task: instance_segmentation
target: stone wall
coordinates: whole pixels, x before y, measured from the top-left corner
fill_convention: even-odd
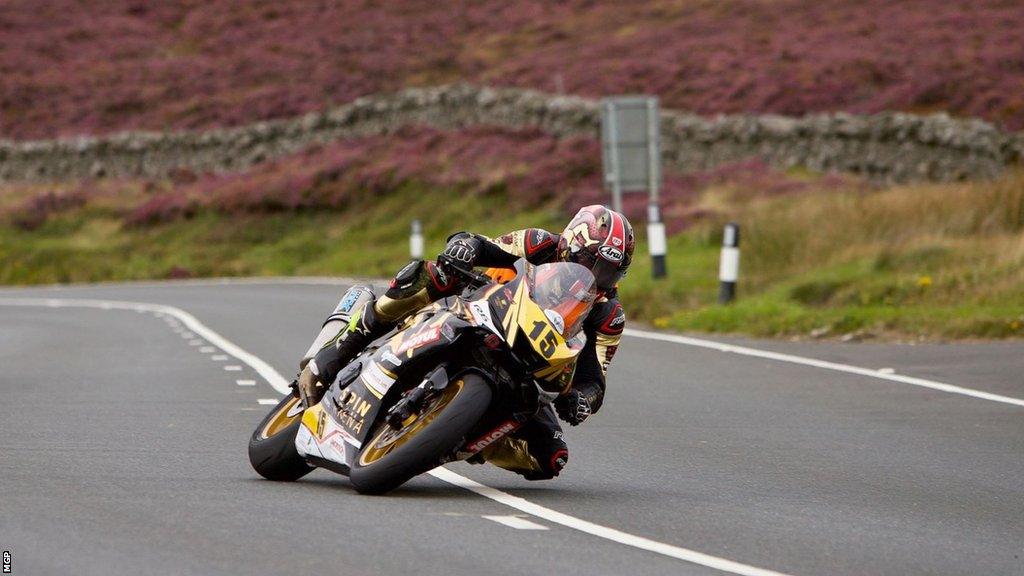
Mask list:
[[[0,141],[0,181],[52,181],[88,177],[161,176],[176,168],[218,172],[237,170],[323,142],[366,135],[390,133],[412,123],[448,129],[484,124],[514,128],[537,127],[556,135],[598,135],[600,117],[598,101],[513,89],[488,89],[459,84],[366,97],[337,108],[296,118],[200,132],[127,132],[106,137],[24,142]],[[896,113],[865,116],[826,114],[794,118],[771,115],[736,115],[707,118],[674,111],[662,112],[663,159],[667,167],[683,171],[705,168],[758,156],[777,168],[800,166],[819,171],[855,172],[881,182],[938,181],[990,178],[1024,158],[1024,134],[1007,134],[980,120],[954,120],[943,114],[924,116]]]

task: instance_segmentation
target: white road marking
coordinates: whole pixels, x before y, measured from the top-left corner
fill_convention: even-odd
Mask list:
[[[247,379],[240,379],[235,381],[238,386],[255,386],[256,382],[255,380]]]
[[[882,367],[884,368],[879,368],[878,371],[881,374],[893,374],[895,373],[895,369],[887,367]]]
[[[214,361],[224,361],[228,359],[228,355],[213,355],[209,357],[211,358],[210,359]]]
[[[605,539],[666,556],[744,576],[787,576],[784,574],[740,563],[633,535],[571,516],[489,487],[441,467],[429,472],[432,476],[528,514]],[[176,307],[146,303],[72,299],[0,298],[0,305],[103,308],[134,310],[141,309],[174,315],[193,331],[258,372],[274,388],[283,395],[290,392],[287,380],[271,366],[257,356],[247,352],[207,327],[190,314]],[[275,405],[280,401],[273,399],[257,399],[259,405]]]
[[[831,362],[793,355],[773,352],[684,336],[631,329],[624,329],[624,335],[633,337],[674,343],[778,361],[865,376],[922,387],[944,392],[1024,407],[1024,399],[1016,398],[914,377],[886,373],[878,370]]]
[[[637,536],[571,516],[531,502],[527,500],[479,483],[440,466],[428,472],[432,476],[533,516],[598,537],[681,560],[723,571],[746,576],[784,576],[780,573],[752,566]]]
[[[549,530],[548,527],[535,523],[518,516],[509,515],[505,516],[497,515],[483,515],[482,517],[515,529],[526,530]]]
[[[204,341],[200,339],[189,340],[189,345],[194,346],[199,346],[204,343]]]
[[[227,365],[222,368],[226,371],[241,371],[242,367],[238,365]]]
[[[209,342],[253,369],[281,394],[290,393],[289,382],[272,367],[263,360],[240,348],[200,322],[191,314],[177,307],[158,304],[123,301],[109,301],[89,299],[25,298],[0,298],[0,305],[21,306],[37,306],[57,308],[66,307],[75,307],[104,309],[104,302],[110,309],[141,310],[152,312],[158,317],[173,316],[194,332]]]
[[[195,338],[196,335],[191,332],[183,332],[179,335],[184,339],[190,339]]]
[[[211,353],[216,351],[216,348],[212,346],[206,346],[199,348],[199,352],[204,353]]]
[[[257,400],[258,404],[263,405],[272,405],[270,406],[277,405],[280,401],[280,399],[272,399],[262,398]]]

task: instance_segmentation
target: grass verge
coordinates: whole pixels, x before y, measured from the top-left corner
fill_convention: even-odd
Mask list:
[[[898,187],[884,190],[853,188],[764,197],[749,187],[715,183],[698,193],[696,211],[708,215],[669,239],[668,280],[653,281],[642,235],[634,266],[622,284],[621,295],[630,317],[661,328],[765,336],[919,339],[1011,338],[1024,336],[1024,175],[1014,173],[996,182]],[[392,275],[407,259],[409,222],[415,217],[423,221],[429,254],[438,251],[449,233],[466,228],[492,235],[531,225],[558,230],[566,219],[563,199],[554,199],[520,211],[501,187],[464,191],[408,182],[379,195],[355,200],[342,210],[306,210],[228,215],[209,208],[168,222],[142,227],[124,225],[125,208],[146,195],[129,185],[116,195],[85,202],[58,202],[47,216],[29,226],[0,225],[0,283],[25,284],[201,276],[337,274],[379,276]],[[725,307],[716,303],[720,226],[731,219],[744,227],[739,301]],[[23,200],[28,194],[22,190],[8,197]]]

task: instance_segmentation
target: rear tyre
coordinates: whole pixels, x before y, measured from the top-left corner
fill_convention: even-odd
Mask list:
[[[303,412],[300,408],[300,399],[290,394],[284,398],[261,422],[254,432],[249,442],[248,451],[250,462],[254,470],[266,479],[280,481],[295,481],[315,469],[306,463],[295,447],[295,438],[300,425]]]
[[[350,468],[350,481],[358,492],[366,494],[382,494],[394,489],[415,476],[436,467],[443,457],[451,453],[464,439],[467,434],[479,421],[491,403],[492,393],[489,385],[481,376],[469,373],[453,381],[431,402],[426,406],[417,419],[406,424],[401,430],[395,431],[385,422],[379,422]]]

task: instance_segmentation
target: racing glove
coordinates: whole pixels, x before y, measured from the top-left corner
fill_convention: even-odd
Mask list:
[[[555,399],[554,406],[560,419],[573,426],[577,426],[589,417],[592,412],[590,400],[578,391],[573,389]]]
[[[454,237],[450,240],[438,261],[443,264],[452,264],[459,267],[468,268],[472,268],[475,264],[481,248],[479,239],[473,236],[467,234]]]

